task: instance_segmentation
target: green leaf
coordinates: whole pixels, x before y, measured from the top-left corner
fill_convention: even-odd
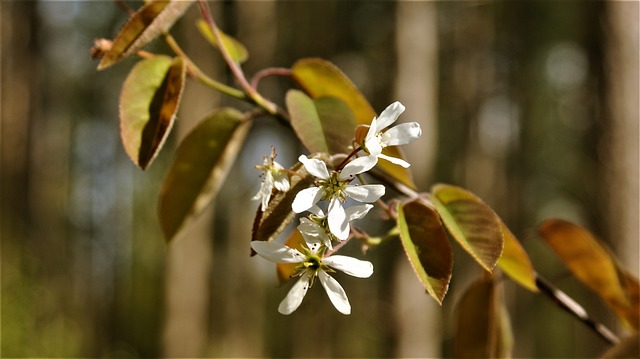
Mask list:
[[[222,39],[223,46],[226,48],[231,57],[233,61],[239,64],[244,63],[248,58],[248,52],[245,46],[234,38],[228,35],[220,30],[218,30]],[[205,39],[211,44],[218,49],[219,45],[211,29],[207,23],[201,19],[197,21],[196,25],[199,30]]]
[[[398,216],[397,220],[402,244],[412,266],[428,293],[441,304],[447,292],[452,273],[453,259],[452,251],[447,235],[435,210],[421,200],[415,200],[398,207]]]
[[[142,169],[146,169],[156,157],[169,134],[174,122],[184,87],[186,70],[184,63],[180,58],[172,59],[165,56],[159,56],[138,62],[131,71],[124,83],[120,98],[120,117],[121,137],[126,151],[132,161]]]
[[[608,304],[626,324],[637,330],[640,322],[640,317],[638,307],[638,280],[620,268],[616,260],[608,249],[604,247],[596,237],[582,227],[567,221],[558,219],[549,219],[540,224],[538,231],[546,242],[556,253],[577,279],[589,288]]]
[[[292,222],[295,217],[295,213],[291,210],[291,205],[298,192],[310,186],[311,182],[303,178],[306,173],[302,164],[298,163],[291,168],[292,171],[296,171],[300,175],[295,175],[290,178],[290,189],[286,192],[278,192],[272,196],[266,210],[262,212],[259,204],[253,225],[252,234],[252,241],[270,241],[274,239]]]
[[[297,61],[292,67],[292,76],[309,96],[313,99],[329,96],[338,98],[347,104],[353,114],[357,125],[363,124],[369,125],[376,114],[366,99],[347,76],[331,62],[317,58],[307,58]],[[378,164],[379,168],[396,180],[413,189],[416,188],[409,170],[393,164],[385,160],[381,160]],[[385,148],[383,153],[393,157],[404,158],[399,148],[394,146]],[[352,138],[354,133],[349,134]]]
[[[350,152],[351,141],[353,140],[356,126],[354,116],[352,112],[345,102],[338,98],[330,96],[324,96],[314,100],[315,105],[322,124],[324,136],[327,144],[329,154],[347,153]]]
[[[502,252],[504,243],[500,221],[490,207],[472,193],[459,187],[443,184],[439,184],[432,187],[432,199],[437,211],[449,232],[464,249],[486,270],[491,272],[495,266]]]
[[[314,103],[312,99],[300,91],[294,90],[289,90],[286,95],[285,99],[287,108],[289,112],[292,126],[297,136],[305,147],[311,152],[328,152],[328,148],[323,131],[321,122]]]
[[[295,90],[288,90],[286,97],[286,104],[290,115],[292,127],[301,141],[310,152],[321,152],[333,154],[347,152],[352,140],[355,129],[355,123],[352,113],[343,101],[334,97],[323,97],[313,100],[301,91]]]
[[[517,283],[527,289],[533,292],[539,292],[538,288],[536,284],[536,279],[537,275],[528,256],[517,239],[500,219],[500,224],[504,240],[504,246],[502,254],[497,263],[501,270]]]
[[[159,201],[159,217],[163,232],[167,241],[171,241],[181,229],[197,216],[215,197],[238,153],[250,128],[250,122],[244,120],[243,114],[236,110],[228,108],[224,108],[215,111],[207,117],[186,136],[177,149],[175,158],[163,183]]]
[[[175,0],[171,1],[161,0],[156,0],[144,4],[122,27],[114,40],[110,50],[104,56],[98,66],[98,70],[103,70],[113,65],[123,59],[133,54],[152,41],[163,33],[168,31],[173,25],[186,11],[195,0]]]
[[[456,326],[453,341],[453,358],[510,358],[513,342],[513,336],[510,323],[506,309],[493,280],[489,276],[473,282],[464,293],[456,306]]]

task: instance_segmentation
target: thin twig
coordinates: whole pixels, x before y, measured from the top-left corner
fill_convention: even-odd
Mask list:
[[[543,294],[550,298],[553,302],[593,330],[605,340],[611,344],[616,344],[620,342],[620,340],[611,330],[601,323],[594,320],[590,317],[585,309],[568,295],[552,285],[544,279],[538,276],[536,279],[536,284]]]
[[[254,75],[250,83],[252,88],[257,89],[260,81],[264,78],[270,76],[280,76],[291,77],[292,73],[291,69],[287,68],[268,68],[261,70]]]

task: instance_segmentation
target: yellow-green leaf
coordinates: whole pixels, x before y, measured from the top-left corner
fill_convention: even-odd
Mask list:
[[[349,78],[331,62],[317,58],[307,58],[297,61],[292,67],[292,76],[309,96],[313,99],[328,96],[339,98],[350,108],[358,125],[362,124],[369,125],[376,114],[370,104]],[[380,160],[377,166],[394,179],[413,189],[416,188],[410,171],[385,160]],[[404,158],[398,147],[388,147],[382,152],[390,157]]]
[[[175,159],[171,166],[163,183],[159,201],[159,217],[163,232],[167,241],[172,240],[181,229],[199,214],[215,197],[248,133],[250,122],[245,121],[242,113],[234,109],[224,108],[215,111],[207,117],[188,134],[180,144],[176,151]]]
[[[608,249],[604,247],[594,235],[582,227],[567,221],[558,219],[550,219],[543,222],[538,228],[539,232],[548,245],[552,248],[575,277],[605,301],[618,315],[627,324],[637,330],[640,320],[638,313],[637,293],[633,295],[637,288],[638,280],[625,271],[621,271],[617,262]],[[635,303],[631,302],[635,296]]]
[[[152,41],[164,32],[168,31],[173,25],[186,11],[195,0],[155,0],[145,4],[135,13],[131,17],[122,27],[114,40],[110,50],[105,55],[98,66],[98,70],[102,70],[133,54]]]
[[[183,90],[186,72],[184,63],[180,58],[172,59],[163,55],[140,61],[131,71],[124,83],[120,98],[120,117],[121,137],[126,151],[132,161],[142,169],[146,169],[156,157],[172,128]]]
[[[342,100],[334,97],[320,97],[314,100],[301,91],[295,90],[288,90],[286,97],[286,104],[291,120],[292,127],[301,141],[310,152],[324,152],[332,154],[347,152],[352,141],[356,123],[350,110]]]
[[[220,34],[224,48],[227,50],[233,61],[239,64],[245,62],[248,58],[248,51],[244,45],[234,38],[219,30],[218,30]],[[205,21],[200,19],[196,24],[197,27],[203,36],[209,43],[218,48],[219,46],[218,42],[211,29]]]
[[[489,277],[484,277],[472,283],[463,294],[456,306],[456,326],[453,341],[453,358],[510,358],[513,341],[513,336],[508,315],[501,297],[497,291],[494,281]]]
[[[518,240],[500,219],[500,224],[504,240],[504,246],[502,254],[497,263],[501,270],[517,283],[530,291],[535,292],[539,291],[536,284],[536,273],[528,256]]]
[[[411,264],[419,279],[429,294],[441,305],[448,288],[452,273],[453,257],[449,240],[438,215],[433,208],[420,200],[415,200],[398,207],[398,216],[397,220],[402,244]]]
[[[431,198],[439,215],[449,232],[464,249],[486,270],[491,273],[502,253],[504,243],[500,220],[490,207],[479,198],[470,192],[457,186],[439,184],[432,187]]]

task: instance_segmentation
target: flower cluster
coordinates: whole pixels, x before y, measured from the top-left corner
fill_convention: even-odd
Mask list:
[[[280,243],[255,241],[250,244],[257,254],[270,261],[277,263],[297,263],[294,275],[301,277],[293,286],[278,308],[281,314],[290,314],[298,308],[308,290],[318,278],[337,310],[344,314],[350,314],[351,306],[341,285],[327,273],[335,269],[359,278],[367,278],[373,274],[373,266],[370,262],[340,255],[332,255],[334,249],[333,242],[343,242],[349,239],[351,234],[351,222],[364,217],[378,200],[385,194],[385,186],[378,184],[353,184],[356,178],[375,167],[380,158],[406,168],[410,164],[402,159],[382,154],[385,147],[406,144],[421,136],[421,128],[417,122],[406,123],[387,129],[405,109],[400,102],[395,102],[386,108],[379,117],[373,119],[365,136],[359,139],[356,134],[357,146],[337,168],[330,169],[325,161],[318,158],[300,155],[298,159],[314,184],[298,192],[291,205],[293,213],[310,212],[307,216],[300,219],[300,223],[297,228],[302,235],[305,243],[300,249],[292,248]],[[260,190],[254,199],[260,199],[262,212],[267,208],[274,188],[278,191],[288,191],[290,186],[287,171],[274,161],[275,154],[272,150],[271,156],[264,159],[263,165],[258,167],[264,172],[264,180]],[[345,208],[348,199],[362,203]],[[319,203],[326,207],[326,213],[320,208]]]

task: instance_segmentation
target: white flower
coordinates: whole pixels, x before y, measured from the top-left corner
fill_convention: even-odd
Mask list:
[[[278,310],[281,314],[288,315],[295,311],[300,305],[307,291],[313,284],[317,277],[336,309],[343,314],[348,315],[352,310],[345,292],[338,282],[326,273],[335,269],[350,275],[361,278],[369,278],[373,272],[373,266],[371,262],[359,260],[348,256],[335,255],[322,258],[326,248],[317,242],[306,243],[307,247],[301,252],[295,249],[276,242],[269,242],[253,241],[251,246],[259,255],[268,260],[277,263],[299,263],[295,276],[300,276],[299,280],[294,284],[285,298],[280,304]]]
[[[406,168],[410,166],[409,163],[401,159],[382,154],[382,150],[388,146],[394,146],[407,144],[415,140],[421,136],[421,130],[420,125],[416,122],[405,123],[401,124],[382,132],[386,128],[395,122],[402,112],[406,109],[400,102],[394,102],[385,109],[378,118],[373,119],[364,140],[364,150],[377,158],[381,158]]]
[[[317,186],[304,189],[297,194],[292,204],[292,209],[296,214],[310,209],[322,199],[329,201],[328,210],[328,225],[331,232],[340,240],[345,240],[349,233],[349,225],[347,216],[342,204],[349,197],[359,202],[370,203],[376,201],[385,194],[385,187],[381,185],[350,185],[354,175],[365,172],[375,166],[377,159],[373,156],[359,157],[345,165],[342,170],[329,172],[324,162],[317,159],[309,159],[304,155],[300,155],[299,160],[308,172],[317,178]]]
[[[307,242],[318,241],[322,243],[331,250],[332,248],[332,240],[334,236],[328,227],[327,217],[323,211],[319,207],[315,205],[308,210],[313,214],[308,217],[301,218],[299,226],[297,227]],[[347,216],[347,224],[354,220],[362,218],[366,215],[373,206],[370,204],[363,204],[350,207],[345,210],[346,218]],[[351,228],[347,228],[347,232],[349,232]]]
[[[288,175],[282,166],[274,160],[276,155],[273,148],[270,157],[264,156],[263,162],[263,166],[256,166],[256,168],[262,170],[264,175],[264,179],[258,192],[252,199],[255,200],[261,200],[261,209],[264,213],[268,205],[274,187],[279,191],[285,192],[289,190],[290,186]]]

